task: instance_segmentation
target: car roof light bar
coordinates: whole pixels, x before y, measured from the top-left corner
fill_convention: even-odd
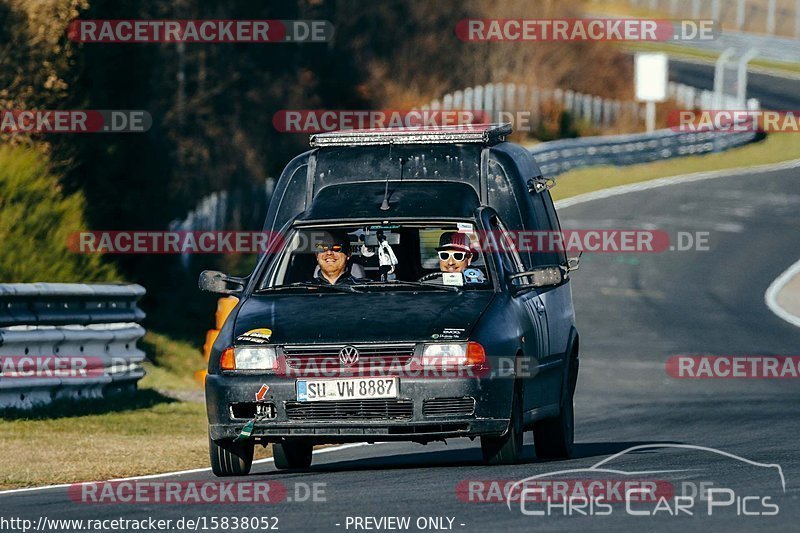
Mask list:
[[[507,123],[500,124],[480,124],[428,127],[406,128],[384,128],[352,130],[342,130],[311,135],[310,144],[314,148],[338,146],[359,146],[421,144],[452,144],[467,143],[487,145],[492,145],[504,141],[506,136],[512,132],[511,124]]]

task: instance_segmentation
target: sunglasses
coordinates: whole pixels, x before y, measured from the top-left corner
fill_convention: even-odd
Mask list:
[[[317,253],[322,253],[330,251],[341,253],[345,250],[343,246],[339,244],[330,245],[320,244],[316,244],[315,246]]]
[[[459,262],[464,260],[468,254],[465,252],[457,252],[443,251],[439,251],[438,256],[441,261],[448,261],[452,257],[454,260]]]

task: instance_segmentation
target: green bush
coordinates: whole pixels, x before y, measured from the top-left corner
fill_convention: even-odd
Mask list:
[[[73,233],[86,230],[85,213],[85,200],[82,194],[64,195],[57,177],[50,172],[48,159],[45,154],[34,149],[17,146],[0,146],[0,251],[0,282],[95,282],[120,281],[120,277],[113,266],[106,263],[100,255],[86,255],[74,253],[69,249],[68,240]]]

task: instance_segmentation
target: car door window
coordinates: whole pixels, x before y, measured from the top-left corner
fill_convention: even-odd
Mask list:
[[[497,233],[497,238],[503,260],[504,266],[510,273],[520,273],[525,271],[525,266],[516,247],[514,236],[508,230],[498,216],[493,217],[493,224]]]
[[[549,236],[553,234],[549,232],[560,232],[560,228],[557,223],[553,225],[553,219],[549,216],[544,196],[544,194],[550,194],[545,191],[541,193],[530,193],[538,228],[542,231],[547,231]],[[565,252],[554,249],[551,249],[550,243],[555,241],[551,238],[547,238],[542,241],[546,243],[543,250],[536,250],[532,255],[535,267],[558,265],[566,262],[560,258]]]

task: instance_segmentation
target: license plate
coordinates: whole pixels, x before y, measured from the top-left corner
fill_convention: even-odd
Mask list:
[[[297,380],[296,384],[297,394],[297,400],[302,402],[344,400],[351,399],[392,398],[397,398],[398,378],[355,378],[353,379],[304,380]]]

